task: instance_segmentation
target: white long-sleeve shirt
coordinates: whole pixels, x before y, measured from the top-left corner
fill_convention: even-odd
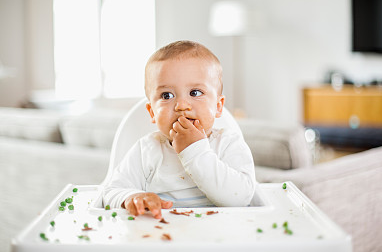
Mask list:
[[[163,199],[173,201],[175,207],[227,206],[248,206],[252,198],[256,182],[253,159],[249,148],[242,136],[233,131],[227,130],[213,130],[210,137],[193,143],[181,152],[177,154],[164,135],[159,132],[152,133],[142,138],[129,150],[119,166],[115,169],[111,180],[105,188],[104,197],[104,203],[116,208],[120,207],[127,197],[133,194],[141,192],[155,192]]]

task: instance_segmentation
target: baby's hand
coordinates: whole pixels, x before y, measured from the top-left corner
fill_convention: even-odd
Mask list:
[[[178,118],[178,121],[173,124],[173,129],[170,130],[170,136],[172,139],[172,145],[178,154],[191,144],[207,137],[203,128],[198,119],[193,122],[193,123],[183,116]]]
[[[126,199],[122,205],[125,209],[127,209],[129,213],[134,215],[137,216],[145,213],[146,209],[148,209],[156,219],[161,219],[162,217],[161,213],[161,209],[168,209],[172,207],[173,203],[170,201],[165,201],[160,198],[157,194],[153,193],[138,193],[132,195],[128,198]]]

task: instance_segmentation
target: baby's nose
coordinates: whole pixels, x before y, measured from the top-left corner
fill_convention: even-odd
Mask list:
[[[191,104],[185,99],[178,99],[176,103],[175,109],[176,111],[191,110]]]

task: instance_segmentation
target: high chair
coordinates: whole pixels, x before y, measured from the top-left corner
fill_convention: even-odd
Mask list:
[[[305,251],[352,252],[351,237],[333,222],[310,201],[292,182],[278,183],[258,184],[250,207],[221,207],[162,209],[163,220],[159,222],[149,213],[135,217],[129,215],[125,209],[109,209],[102,205],[103,186],[107,184],[113,171],[129,148],[142,136],[157,128],[151,122],[145,107],[146,100],[141,100],[130,111],[121,122],[114,139],[108,173],[101,185],[67,185],[44,211],[12,241],[12,251],[90,251],[94,252],[145,251],[225,251],[241,250],[240,251],[288,252]],[[217,128],[228,127],[240,132],[240,128],[228,110],[224,109],[222,117],[214,121]],[[72,199],[71,208],[59,209],[60,202]]]

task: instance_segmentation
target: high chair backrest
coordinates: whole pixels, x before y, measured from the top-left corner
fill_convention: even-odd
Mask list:
[[[112,175],[114,169],[122,160],[127,151],[135,144],[138,139],[151,132],[158,130],[155,124],[151,123],[151,119],[149,114],[146,109],[147,98],[144,98],[131,108],[121,122],[115,135],[112,147],[108,171],[106,177],[102,183],[103,186],[108,182]],[[228,128],[237,131],[242,136],[241,131],[236,121],[227,109],[223,107],[223,112],[221,117],[215,119],[214,126],[216,128]]]

